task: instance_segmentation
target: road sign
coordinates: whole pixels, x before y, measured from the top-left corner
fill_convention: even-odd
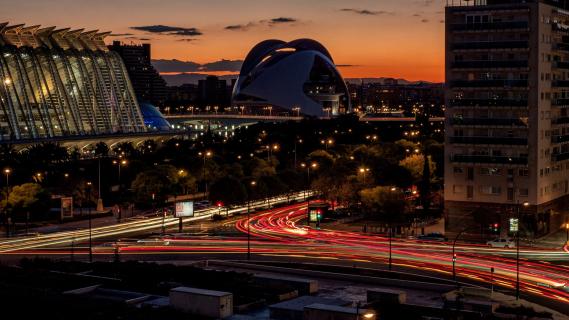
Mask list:
[[[509,231],[512,232],[518,232],[519,228],[519,222],[517,218],[510,218],[509,221]]]

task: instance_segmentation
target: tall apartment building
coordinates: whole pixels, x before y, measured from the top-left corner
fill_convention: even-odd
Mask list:
[[[447,213],[447,229],[457,231],[468,227],[486,229],[490,226],[499,226],[498,232],[505,236],[521,210],[520,230],[530,236],[536,236],[559,228],[567,218],[569,183],[569,13],[564,7],[565,1],[528,0],[524,1],[502,0],[470,1],[448,0],[446,11],[446,80],[445,101],[446,105],[445,178],[445,201]]]
[[[166,82],[158,73],[151,63],[151,48],[150,44],[134,45],[124,44],[119,41],[113,41],[112,45],[108,46],[110,50],[118,53],[123,60],[132,83],[133,88],[139,101],[142,102],[149,102],[159,107],[163,106],[168,94]]]

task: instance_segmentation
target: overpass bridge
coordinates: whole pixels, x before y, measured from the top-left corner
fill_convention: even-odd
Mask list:
[[[305,118],[302,116],[291,116],[269,115],[232,114],[223,114],[189,114],[167,115],[165,117],[170,123],[179,123],[203,120],[217,120],[221,121],[226,120],[235,120],[245,122],[269,122],[300,121]],[[373,117],[364,115],[359,118],[360,122],[392,122],[411,123],[416,121],[415,117]],[[444,122],[444,117],[432,117],[429,121],[436,122]],[[322,117],[319,119],[331,119],[328,117]]]

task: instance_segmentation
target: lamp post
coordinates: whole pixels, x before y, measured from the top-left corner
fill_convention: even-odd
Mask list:
[[[203,163],[202,180],[204,181],[205,187],[205,189],[204,198],[206,193],[207,195],[207,190],[208,186],[206,178],[206,160],[207,158],[212,156],[212,152],[210,151],[205,151],[203,152],[199,152],[198,155],[203,157]]]
[[[333,144],[334,142],[333,140],[329,138],[330,139],[321,140],[321,144],[324,144],[325,145],[325,149],[326,151],[328,150],[328,146]]]
[[[7,203],[10,193],[9,176],[11,173],[12,172],[10,168],[6,168],[5,167],[4,172],[6,176],[6,185],[7,189],[6,194],[6,201]],[[10,218],[6,217],[8,216],[8,212],[5,207],[6,223],[6,236],[8,237],[10,234]]]
[[[392,268],[392,226],[390,222],[388,231],[389,241],[389,253],[388,268],[391,272]]]
[[[5,170],[4,168],[4,173],[6,176],[6,185],[9,190],[10,185],[9,187],[9,176],[11,173],[12,172],[10,168],[6,168]]]
[[[295,139],[294,142],[294,166],[296,169],[297,165],[297,143],[303,143],[303,140],[301,139]]]
[[[363,182],[365,185],[366,181],[366,173],[370,171],[370,169],[369,168],[365,168],[363,167],[359,169],[359,171],[363,176]]]
[[[247,260],[250,260],[251,256],[251,251],[250,240],[251,240],[250,225],[251,221],[250,220],[250,200],[251,196],[249,192],[248,196],[247,207]],[[255,182],[254,180],[250,182],[251,189],[256,186],[256,180]]]
[[[569,242],[569,222],[565,224],[566,234],[566,243]]]
[[[92,220],[91,211],[91,207],[89,204],[88,212],[88,216],[89,236],[89,262],[92,263]],[[91,195],[91,188],[92,184],[91,182],[87,182],[87,201],[90,201]]]
[[[307,200],[306,193],[306,189],[310,188],[310,168],[316,169],[318,167],[318,163],[314,162],[313,162],[309,165],[305,163],[301,163],[301,167],[307,169],[307,185],[305,189],[304,194],[305,201]],[[308,199],[307,208],[307,212],[309,215],[309,203],[310,201]],[[310,223],[310,219],[308,216],[307,222],[308,220],[308,224]]]
[[[388,234],[389,240],[389,256],[388,267],[391,272],[392,268],[392,225],[390,220],[389,225],[389,230]],[[394,192],[398,189],[395,187],[393,187],[389,189],[392,192]]]
[[[307,169],[307,188],[311,187],[310,186],[310,168],[316,169],[318,166],[319,165],[315,162],[314,162],[309,165],[305,163],[301,163],[301,167]],[[305,194],[305,201],[306,199],[306,192]]]
[[[521,219],[521,209],[519,205],[517,207],[517,215],[518,223],[516,231],[516,300],[519,300],[520,294],[520,277],[519,273],[520,269],[520,256],[519,258],[520,250],[520,234],[519,234],[521,222],[520,217]],[[522,206],[526,208],[530,206],[529,202],[524,202]]]
[[[266,146],[267,150],[267,162],[271,162],[270,161],[272,154],[271,150],[277,151],[279,149],[279,145],[277,144],[270,145],[270,144]]]
[[[118,176],[119,192],[121,189],[121,166],[126,166],[128,162],[124,159],[122,159],[117,160],[113,160],[113,164],[119,165],[118,166]]]

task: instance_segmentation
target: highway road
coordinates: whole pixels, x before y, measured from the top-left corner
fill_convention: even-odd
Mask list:
[[[0,240],[0,254],[19,254],[47,247],[64,247],[83,242],[88,241],[90,231],[92,239],[117,239],[121,237],[133,234],[147,233],[178,225],[180,219],[169,216],[167,217],[141,217],[141,219],[112,225],[93,228],[91,230],[87,229],[40,234],[36,236],[28,236],[4,239]],[[312,192],[300,192],[287,196],[282,196],[271,198],[268,201],[264,200],[252,201],[250,204],[250,209],[266,208],[269,205],[279,205],[288,203],[291,201],[297,201],[305,199],[305,196],[310,196]],[[184,223],[186,224],[209,220],[215,214],[220,212],[224,215],[226,208],[211,207],[203,210],[197,210],[194,217],[184,218]],[[239,214],[247,211],[247,206],[234,207],[228,210],[227,214]]]
[[[306,204],[301,203],[271,210],[254,215],[250,219],[242,218],[234,222],[236,229],[244,233],[250,230],[253,239],[251,243],[252,252],[255,256],[276,257],[282,259],[306,259],[312,261],[380,263],[387,264],[389,259],[389,239],[379,235],[365,235],[357,233],[322,229],[320,230],[301,224],[306,215]],[[521,248],[520,277],[520,287],[523,292],[549,298],[564,303],[569,303],[569,266],[542,261],[547,258],[555,260],[569,260],[569,253],[562,250],[543,250],[532,248]],[[456,246],[456,276],[474,282],[493,283],[497,286],[514,290],[516,283],[516,270],[515,249],[500,249],[477,245],[460,244]],[[121,245],[120,254],[148,256],[153,255],[175,255],[210,254],[218,256],[225,254],[241,254],[241,258],[247,251],[246,237],[174,236],[167,236],[141,240]],[[392,239],[392,266],[421,271],[431,274],[439,274],[448,279],[452,274],[452,249],[450,243],[432,242],[423,242],[412,240]]]
[[[306,214],[306,203],[298,203],[255,213],[250,218],[241,217],[224,222],[244,234],[234,236],[214,236],[190,234],[158,236],[120,243],[118,249],[113,245],[98,245],[93,252],[98,255],[113,255],[117,251],[122,255],[139,256],[141,260],[151,260],[155,256],[178,256],[184,258],[208,255],[219,257],[224,255],[243,258],[247,250],[247,239],[244,235],[250,230],[253,256],[287,261],[300,260],[336,263],[349,263],[388,264],[390,240],[384,236],[315,228],[304,225]],[[547,298],[563,304],[569,304],[569,266],[544,260],[569,261],[569,253],[564,250],[545,250],[533,248],[521,248],[520,277],[520,288],[525,293]],[[462,281],[493,283],[497,286],[514,290],[516,283],[516,249],[500,249],[460,243],[456,247],[456,275]],[[392,266],[404,269],[411,269],[430,274],[438,274],[447,279],[452,275],[452,249],[450,243],[421,241],[405,239],[391,239]],[[44,255],[69,254],[68,246],[74,237],[77,242],[88,239],[87,230],[64,232],[30,238],[0,241],[0,253],[16,255],[37,254]],[[161,229],[162,217],[143,220],[125,223],[109,227],[101,227],[93,230],[93,238],[110,239],[127,234]],[[218,209],[210,209],[187,221],[199,221],[209,218]],[[163,223],[172,226],[178,224],[178,219],[168,218]],[[246,213],[246,208],[240,206],[229,213]],[[255,202],[251,206],[259,208],[267,203]],[[272,202],[286,203],[287,199],[282,197]],[[302,199],[303,194],[297,194],[293,198]],[[84,247],[78,249],[77,253],[85,253]]]

